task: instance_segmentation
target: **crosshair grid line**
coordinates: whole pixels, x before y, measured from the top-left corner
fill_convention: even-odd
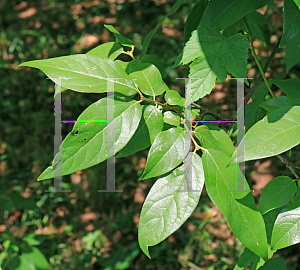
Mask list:
[[[190,125],[194,122],[203,123],[238,123],[236,124],[243,123],[243,132],[240,132],[239,124],[238,126],[238,137],[244,137],[245,129],[245,121],[244,106],[245,108],[244,99],[244,78],[238,78],[238,93],[240,93],[239,89],[241,89],[241,84],[243,89],[242,94],[243,92],[243,103],[238,97],[237,103],[243,105],[239,107],[238,111],[243,112],[243,121],[239,121],[240,116],[237,112],[237,120],[227,120],[193,121],[191,113],[191,104],[185,104],[185,112],[186,117],[185,122],[188,129],[191,129]],[[98,192],[121,192],[115,190],[114,186],[115,180],[115,173],[114,175],[115,170],[114,153],[112,157],[114,162],[109,161],[110,158],[107,159],[108,164],[107,165],[106,190]],[[244,177],[241,177],[242,180],[238,181],[239,177],[237,173],[237,177],[236,186],[237,190],[229,191],[232,192],[244,192],[246,191],[244,187],[245,182],[244,181]],[[108,79],[107,83],[108,101],[109,104],[109,100],[114,98],[113,94],[114,92],[114,81],[109,81]],[[108,120],[62,120],[60,119],[60,128],[62,123],[66,123],[87,122],[108,122]],[[187,87],[188,82],[189,78],[176,78],[179,79],[185,79],[186,90],[189,89],[190,93],[187,91],[185,91],[185,98],[187,99],[188,96],[191,95],[191,89]],[[188,155],[191,139],[185,139],[185,151]],[[192,171],[190,171],[188,181],[191,187],[192,181]],[[109,177],[108,172],[113,171],[113,178]],[[109,98],[109,90],[112,90],[112,94],[111,98]],[[61,100],[61,92],[55,96],[59,98],[60,95],[60,102]],[[238,138],[238,142],[241,143],[241,138]],[[113,182],[113,185],[108,185],[108,182],[111,183]],[[60,117],[62,112],[62,102],[61,105],[61,110]],[[244,175],[244,167],[242,162],[241,167],[242,164],[243,170]],[[107,181],[111,178],[114,181]],[[188,185],[185,185],[185,192]],[[59,136],[55,136],[61,138],[61,132]],[[107,136],[108,141],[109,140],[110,136]],[[187,164],[185,163],[184,167],[186,168]],[[108,105],[107,110],[109,116]],[[112,120],[115,118],[113,114]],[[113,144],[111,149],[114,149]],[[58,103],[56,107],[60,106]],[[191,190],[195,192],[198,190]],[[107,146],[109,143],[107,140]],[[111,169],[113,170],[109,170],[109,166]],[[199,79],[197,78],[191,78],[194,79]],[[238,94],[239,98],[241,95]],[[60,180],[61,182],[61,175]],[[114,145],[114,139],[113,142]],[[117,78],[112,78],[115,79]],[[243,153],[244,155],[244,150]]]

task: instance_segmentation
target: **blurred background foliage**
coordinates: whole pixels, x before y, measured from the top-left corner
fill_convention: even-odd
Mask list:
[[[148,270],[187,269],[225,270],[233,268],[243,249],[242,245],[232,233],[225,218],[210,201],[204,188],[199,204],[192,215],[179,230],[155,247],[150,247],[151,261],[142,253],[138,245],[137,236],[139,217],[142,205],[155,179],[137,182],[145,166],[148,149],[127,157],[116,160],[116,189],[124,191],[117,193],[100,193],[96,191],[105,189],[106,173],[106,162],[63,178],[63,188],[72,192],[44,192],[53,189],[53,180],[37,182],[37,177],[51,162],[54,149],[53,83],[38,69],[16,68],[20,63],[30,60],[49,58],[79,53],[85,53],[96,46],[115,39],[103,24],[111,24],[136,43],[135,58],[139,57],[144,37],[155,27],[160,18],[167,13],[175,2],[174,0],[104,0],[69,1],[47,0],[8,1],[0,0],[0,179],[0,264],[3,269],[30,269],[23,255],[28,254],[41,265],[35,269],[103,269],[107,270],[126,269]],[[187,77],[188,71],[186,67],[170,68],[184,44],[184,23],[195,1],[187,0],[175,14],[166,19],[153,38],[148,51],[162,60],[167,72],[166,82],[170,88],[184,94],[184,81],[175,79]],[[252,20],[260,22],[251,30],[267,42],[255,40],[254,44],[262,63],[266,62],[268,56],[282,31],[283,19],[283,1],[272,1],[268,8],[262,8]],[[247,163],[247,176],[258,200],[262,189],[271,179],[282,174],[291,175],[289,170],[274,157],[259,161]],[[203,98],[202,105],[228,119],[236,111],[236,87],[228,80],[222,84],[216,84],[211,95]],[[75,120],[84,109],[104,95],[102,94],[85,94],[66,90],[62,95],[63,103],[62,120]],[[266,77],[287,78],[285,68],[285,48],[281,48],[277,54]],[[296,245],[279,251],[289,269],[298,269],[300,247]],[[252,57],[249,57],[248,77],[257,77],[256,67]],[[299,151],[285,156],[295,164],[299,160]],[[291,77],[299,77],[299,64],[291,68]],[[72,129],[72,124],[62,124],[63,137]],[[280,90],[274,89],[276,95],[281,95]]]

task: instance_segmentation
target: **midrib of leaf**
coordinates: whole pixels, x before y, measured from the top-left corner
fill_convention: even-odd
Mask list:
[[[145,75],[143,70],[142,73],[145,78],[145,79],[149,85],[153,94],[154,98],[155,96],[155,94],[152,86],[149,81],[147,77]]]
[[[236,57],[234,57],[232,50],[229,50],[231,55],[231,59],[233,59],[235,64],[235,66],[239,66],[237,64]],[[229,44],[227,42],[227,46],[230,48]],[[233,38],[233,36],[228,39],[228,40],[232,38]]]
[[[244,219],[246,226],[249,228],[253,235],[256,240],[257,244],[258,243],[257,238],[255,234],[252,230],[248,223],[248,222],[245,217],[239,206],[239,204],[235,199],[231,191],[230,194],[231,192],[232,201],[231,199],[230,203],[232,206],[233,199],[236,203],[236,204],[238,207]],[[229,192],[230,189],[230,188],[225,180],[225,179],[222,174],[220,169],[213,158],[209,152],[208,150],[207,152],[210,156],[219,172],[221,174],[221,178],[222,177],[224,182],[228,189]],[[217,193],[219,194],[219,198],[223,198],[222,197],[219,193],[219,192]],[[217,172],[216,175],[217,177]],[[217,185],[217,180],[216,183]],[[218,191],[218,188],[217,190]]]
[[[300,10],[298,10],[294,17],[291,24],[292,26],[294,24],[294,21],[297,19],[297,17],[300,15]],[[288,34],[290,31],[288,31]],[[289,30],[290,30],[290,29]]]
[[[96,133],[95,134],[88,142],[78,149],[78,151],[74,154],[77,155],[79,151],[92,141],[98,134],[103,133],[103,131],[105,131],[109,125],[110,125],[117,119],[122,116],[122,114],[126,112],[128,110],[133,106],[137,104],[139,102],[137,102],[131,105],[127,108],[117,117],[102,129],[100,132]],[[73,157],[74,156],[70,156],[69,158],[63,160],[66,161]],[[104,105],[103,105],[104,107],[106,106]],[[62,166],[62,165],[63,164],[59,165]],[[107,152],[109,152],[108,150]],[[83,161],[82,163],[84,163]],[[86,158],[85,159],[86,161]]]
[[[164,227],[165,229],[165,222],[164,217],[167,210],[169,208],[173,201],[175,202],[177,211],[178,211],[178,209],[176,201],[174,198],[176,194],[176,191],[175,193],[165,197],[165,198],[169,197],[173,197],[172,201],[171,199],[166,208],[165,209],[162,214],[161,217],[157,218],[153,218],[158,220],[155,225],[162,219],[163,221]],[[184,174],[180,183],[178,187],[178,191],[182,186],[182,185],[184,182],[186,174],[189,170],[190,166],[192,166],[192,162],[193,156],[191,157],[191,161],[188,166],[188,169],[185,170]],[[154,204],[159,203],[159,201],[158,201],[152,205],[153,208]],[[185,210],[187,208],[188,204],[186,204],[185,206]],[[172,224],[174,224],[175,221],[176,223],[176,219],[175,218]],[[151,219],[145,224],[149,223],[149,222],[154,219]],[[150,207],[147,212],[146,211],[145,216],[149,210],[150,212]],[[153,233],[154,225],[152,231],[151,236]],[[161,232],[160,237],[162,233],[163,232]],[[166,183],[167,184],[170,182]],[[178,212],[177,215],[178,217]],[[192,155],[194,155],[193,153]]]
[[[121,85],[127,86],[133,89],[137,89],[127,84],[122,83],[118,81],[112,80],[108,77],[107,78],[100,76],[93,75],[87,72],[88,74],[77,71],[69,70],[58,67],[55,67],[56,69],[64,71],[71,72],[77,74],[81,74],[81,75],[93,77],[99,79],[104,79],[111,82],[117,83]],[[52,68],[54,67],[40,64],[39,66],[43,67]],[[98,66],[104,73],[108,75],[106,71],[102,68],[99,66]],[[86,67],[79,61],[71,59],[74,61],[75,61],[79,62],[85,69]],[[109,66],[112,68],[119,74],[120,74],[113,66]],[[63,61],[61,61],[65,64],[69,66],[70,69],[70,66],[68,64]],[[92,62],[94,65],[97,64],[87,59],[84,59]]]
[[[222,12],[216,17],[215,18],[211,23],[212,26],[214,21],[215,22],[221,15],[222,15],[227,12],[227,11],[231,6],[233,3],[232,3],[226,7],[223,11],[224,12]]]
[[[149,121],[149,120],[152,115],[153,113],[154,115],[154,112],[156,108],[157,107],[153,107],[153,108],[150,114],[149,115],[144,121],[145,122],[143,126],[146,125],[147,121]],[[145,110],[146,110],[146,109],[145,108]],[[156,115],[157,117],[157,114]]]

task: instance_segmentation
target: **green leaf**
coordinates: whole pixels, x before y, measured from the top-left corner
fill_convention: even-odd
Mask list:
[[[143,252],[150,258],[148,246],[153,246],[159,243],[165,239],[180,227],[192,213],[196,207],[198,203],[204,183],[204,176],[201,158],[195,153],[190,152],[185,161],[184,165],[176,169],[170,174],[167,176],[157,180],[151,189],[144,203],[140,218],[138,232],[138,238],[139,244]]]
[[[300,29],[300,12],[299,5],[297,6],[295,2],[292,0],[284,0],[284,23],[282,39],[281,38],[280,46],[281,46],[285,45],[288,40],[292,38],[299,33]]]
[[[258,105],[268,111],[272,112],[282,107],[291,107],[299,104],[300,103],[291,98],[286,96],[279,96],[266,101]]]
[[[116,38],[119,43],[125,46],[132,47],[130,46],[134,46],[134,43],[130,40],[122,35],[111,25],[105,25],[104,23],[104,25],[108,30],[114,34]]]
[[[34,265],[30,262],[27,261],[25,257],[26,256],[20,256],[11,258],[10,266],[15,270],[37,270]]]
[[[113,60],[123,52],[124,52],[123,48],[119,43],[113,42],[109,42],[100,45],[91,50],[86,53],[88,55],[93,55],[98,57],[105,58]]]
[[[211,0],[208,5],[203,15],[200,25],[213,25],[216,29],[222,30],[226,28],[241,19],[248,14],[264,6],[270,2],[270,0],[242,0],[244,1],[236,0]]]
[[[192,112],[192,120],[194,120],[198,117],[199,119],[200,115],[200,110],[198,109],[192,109],[191,114]]]
[[[32,246],[36,245],[40,245],[44,240],[48,238],[48,236],[46,235],[31,233],[29,234],[28,234],[22,237],[22,240],[26,242],[28,245],[32,245]]]
[[[300,242],[299,228],[300,224],[300,205],[299,201],[298,201],[284,208],[278,216],[275,222],[272,235],[271,243],[272,249],[276,250],[290,246],[296,244]]]
[[[249,128],[250,128],[256,123],[264,117],[266,112],[263,108],[259,106],[265,99],[265,98],[268,93],[268,89],[265,84],[261,84],[254,93],[251,98],[253,102],[248,103],[245,107],[245,125]]]
[[[184,106],[185,104],[183,102],[182,98],[178,92],[174,90],[170,90],[166,91],[166,92],[164,97],[166,101],[169,105],[175,105]]]
[[[228,156],[231,157],[235,150],[235,149],[231,140],[223,129],[216,127],[210,129],[209,130],[207,126],[203,125],[202,125],[198,127],[194,130],[196,136],[199,140],[203,148],[208,149],[216,150],[220,151],[224,153]]]
[[[175,13],[186,0],[178,0],[172,7],[165,17],[162,18],[158,23],[154,29],[148,34],[144,40],[143,45],[143,47],[140,58],[147,54],[146,53],[149,46],[151,40],[153,36],[157,30],[161,25],[166,18],[171,15]]]
[[[260,270],[287,270],[286,266],[285,265],[285,261],[280,257],[278,257],[267,261],[263,266],[258,269]]]
[[[299,92],[300,86],[300,79],[289,79],[285,80],[270,80],[270,82],[274,84],[280,88],[281,90],[287,94],[287,96],[295,100],[300,104],[300,90]]]
[[[131,62],[131,63],[128,67],[130,77],[134,79],[136,83],[142,92],[147,95],[154,96],[160,95],[164,93],[168,88],[162,79],[161,75],[159,71],[155,65],[148,63],[141,63],[137,61],[133,62]]]
[[[153,55],[146,55],[142,56],[139,60],[143,63],[150,63],[156,66],[160,72],[163,79],[164,78],[167,76],[167,75],[165,71],[165,69],[163,65],[163,64],[159,58]]]
[[[207,193],[212,201],[226,217],[233,232],[238,239],[250,250],[265,260],[268,258],[268,250],[267,239],[264,222],[261,213],[257,210],[252,193],[247,192],[229,192],[236,189],[236,185],[237,173],[241,176],[243,175],[241,171],[234,166],[226,167],[226,166],[230,159],[226,154],[216,150],[206,150],[202,157]],[[245,185],[246,191],[250,189],[245,178]]]
[[[279,176],[270,181],[264,188],[260,198],[259,205],[259,211],[263,214],[275,208],[278,208],[283,206],[290,202],[293,198],[297,190],[297,186],[294,180],[289,177],[285,176]]]
[[[121,66],[123,70],[127,73],[126,71],[127,71],[130,64],[131,64],[131,60],[130,62],[126,62],[119,60],[115,60],[114,62],[120,66]]]
[[[17,191],[13,191],[13,192],[14,193],[10,194],[10,198],[14,205],[17,209],[35,210],[38,208],[35,201],[29,198],[25,198],[18,193]]]
[[[62,175],[66,175],[95,165],[114,155],[113,148],[106,150],[107,146],[107,125],[106,121],[107,107],[107,98],[103,98],[89,106],[79,117],[71,132],[67,136],[60,147],[60,152],[55,156],[51,166],[46,169],[39,177],[38,180],[53,178],[56,170],[58,174],[62,169]],[[137,101],[130,101],[128,102],[115,99],[114,101],[115,113],[115,119],[107,124],[110,125],[114,124],[114,134],[108,134],[115,137],[114,149],[115,153],[121,150],[129,141],[134,134],[139,124],[142,112],[142,109],[140,105]],[[62,164],[54,169],[55,165],[59,163],[62,155]]]
[[[288,74],[291,68],[300,62],[300,33],[287,41],[286,46],[286,73]]]
[[[281,212],[282,208],[283,207],[279,207],[269,211],[267,213],[263,214],[263,218],[265,223],[266,229],[267,239],[269,247],[271,243],[271,241],[272,233],[274,225],[274,224],[279,213]],[[269,259],[272,255],[269,254]],[[273,252],[277,251],[275,250],[271,252]]]
[[[115,91],[129,96],[137,93],[137,91],[133,81],[124,71],[121,67],[112,60],[103,58],[100,58],[93,55],[78,54],[76,55],[64,56],[55,58],[31,61],[23,63],[19,66],[25,66],[39,68],[54,82],[68,89],[71,89],[80,92],[91,92],[100,93],[107,92],[107,82],[111,81],[115,82]]]
[[[153,105],[144,105],[142,109],[142,117],[138,127],[135,133],[128,143],[124,148],[119,151],[116,157],[118,158],[130,155],[134,153],[145,149],[149,147],[153,142],[158,134],[162,131],[163,125],[163,119],[161,111]]]
[[[214,129],[212,128],[217,127],[220,125],[218,123],[214,123],[210,121],[216,121],[216,118],[211,115],[208,114],[204,116],[203,119],[203,120],[205,124],[210,130],[210,128]]]
[[[245,248],[242,254],[241,254],[237,263],[233,270],[240,270],[244,269],[256,259],[259,258],[256,254],[251,251],[246,247]]]
[[[294,0],[294,1],[299,8],[300,8],[300,0]]]
[[[185,24],[184,33],[184,42],[186,43],[189,39],[192,33],[198,26],[200,22],[204,12],[209,2],[208,0],[199,0],[193,7],[189,14]]]
[[[22,254],[20,257],[28,262],[33,265],[34,265],[35,268],[32,269],[41,270],[49,270],[49,264],[42,253],[35,247],[31,247],[29,248],[23,248],[22,250]],[[32,268],[27,269],[28,270]]]
[[[175,65],[184,65],[196,59],[190,66],[190,72],[189,76],[190,80],[188,87],[191,87],[192,94],[186,102],[190,103],[199,99],[210,93],[215,84],[216,77],[223,83],[227,77],[227,71],[237,78],[246,76],[249,43],[246,37],[240,34],[237,34],[228,38],[224,37],[219,31],[212,27],[205,26],[192,32],[192,35],[190,39],[186,44],[181,55],[176,60]]]
[[[240,20],[238,21],[221,31],[222,35],[227,38],[228,38],[238,33],[242,33],[246,26],[243,20]]]
[[[150,178],[162,175],[170,171],[178,166],[184,159],[188,153],[190,144],[190,140],[188,140],[189,144],[185,150],[185,142],[189,137],[185,130],[179,127],[175,127],[161,132],[156,138],[151,147],[149,152],[146,166],[143,174],[139,180],[144,180]]]
[[[297,190],[295,197],[293,199],[293,203],[294,203],[298,200],[300,199],[300,188],[298,185]]]
[[[261,269],[259,268],[265,264],[265,262],[262,258],[258,257],[259,258],[256,258],[254,262],[251,264],[250,269],[251,270],[256,270]]]
[[[164,119],[163,117],[164,122],[171,125],[178,126],[180,125],[180,118],[178,114],[172,111],[166,111],[164,114]]]
[[[239,163],[244,161],[242,155],[236,157],[236,153],[240,151],[238,149],[245,146],[245,151],[244,155],[245,161],[259,159],[276,155],[284,152],[292,148],[300,143],[299,135],[300,133],[300,106],[296,106],[292,107],[286,107],[280,108],[269,114],[260,121],[255,124],[244,136],[245,144],[240,144],[231,159],[229,165],[235,164],[235,159]]]
[[[85,54],[109,59],[113,60],[124,51],[122,46],[118,43],[114,42],[109,42],[100,45],[89,51]],[[61,92],[62,92],[68,89],[69,88],[62,87]]]
[[[257,39],[262,41],[267,45],[271,45],[270,39],[271,37],[271,33],[269,27],[269,22],[266,17],[267,16],[263,15],[256,11],[254,11],[247,16],[247,21],[250,31],[253,36],[254,39]]]

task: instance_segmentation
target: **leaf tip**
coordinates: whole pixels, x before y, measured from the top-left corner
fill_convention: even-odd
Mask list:
[[[147,176],[147,172],[145,175],[145,171],[144,171],[139,180],[144,180],[150,178],[148,177]]]
[[[141,248],[145,255],[150,259],[151,259],[151,257],[148,249],[149,245],[145,245],[147,246],[141,246]]]
[[[226,165],[226,169],[227,168],[235,164],[236,164],[237,160],[237,158],[235,158],[235,155],[233,155],[230,160],[228,164]]]

